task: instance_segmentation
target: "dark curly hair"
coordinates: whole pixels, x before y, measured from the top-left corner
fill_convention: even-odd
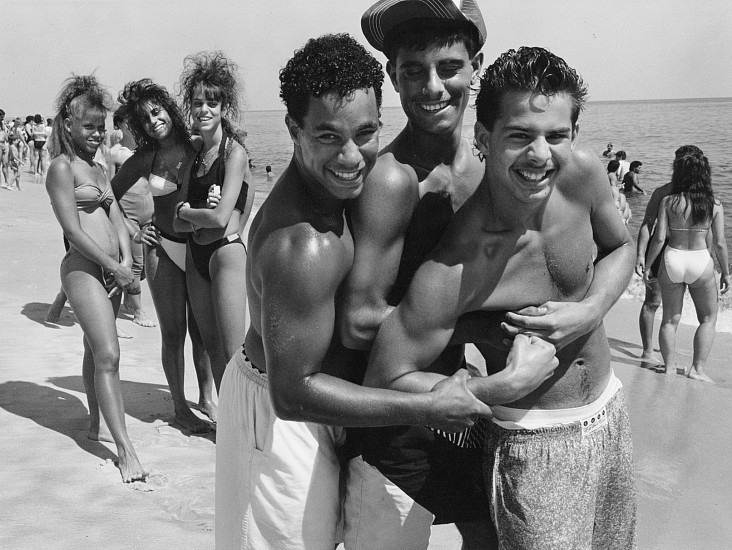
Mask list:
[[[343,98],[358,89],[373,88],[380,113],[384,75],[381,64],[360,44],[350,35],[344,34],[329,34],[310,40],[291,58],[280,72],[280,96],[287,109],[288,115],[300,126],[307,113],[308,104],[310,96],[319,97],[333,92]]]
[[[536,92],[549,96],[565,92],[571,97],[573,104],[571,120],[575,124],[587,98],[587,87],[578,73],[561,58],[542,48],[536,47],[522,47],[517,50],[512,49],[502,54],[493,64],[486,68],[481,78],[480,89],[476,100],[477,118],[488,130],[492,130],[494,124],[500,115],[500,108],[503,95],[509,91]]]
[[[240,98],[242,87],[237,76],[238,70],[238,65],[226,57],[223,51],[202,51],[194,55],[187,56],[184,60],[184,69],[180,79],[180,91],[186,116],[190,118],[193,99],[196,87],[201,86],[206,99],[220,101],[222,109],[222,126],[224,131],[234,136],[237,141],[243,145],[246,133],[236,127],[236,123],[240,118]]]
[[[691,206],[692,223],[696,225],[711,219],[715,202],[711,179],[711,171],[707,157],[700,152],[677,157],[674,162],[674,168],[671,181],[673,198],[671,204],[673,209],[677,209],[682,195],[687,199],[686,209]]]
[[[187,144],[190,138],[187,131],[184,117],[179,107],[169,94],[165,87],[154,83],[150,78],[128,82],[118,96],[118,101],[125,110],[124,114],[139,150],[154,150],[158,145],[156,140],[148,135],[143,127],[149,116],[149,105],[155,105],[166,110],[171,120],[175,140],[181,144]]]
[[[53,120],[52,129],[48,147],[51,157],[65,154],[72,158],[76,157],[75,149],[70,135],[64,124],[65,119],[72,117],[82,117],[85,112],[91,110],[105,114],[112,109],[113,103],[111,94],[99,83],[94,75],[72,75],[64,83],[56,99],[56,115]]]

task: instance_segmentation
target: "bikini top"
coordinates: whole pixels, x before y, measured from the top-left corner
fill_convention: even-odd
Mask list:
[[[201,176],[197,176],[201,162],[200,158],[201,152],[198,153],[191,169],[190,182],[187,199],[192,208],[206,208],[209,190],[212,185],[216,184],[223,187],[225,176],[225,156],[231,148],[227,146],[227,140],[234,139],[228,134],[224,134],[219,147],[218,155],[206,173]],[[248,193],[248,185],[246,181],[242,181],[240,192],[235,205],[235,209],[244,212]]]
[[[151,173],[158,154],[158,150],[156,148],[151,167],[151,172],[149,179],[150,190],[153,197],[165,196],[177,191],[179,187],[179,184],[168,179],[170,177],[174,177],[166,167],[163,176]],[[181,164],[180,162],[176,168],[180,168]],[[164,164],[165,162],[164,158],[161,156]]]
[[[82,183],[74,188],[77,210],[82,211],[90,211],[100,206],[108,210],[114,198],[111,187],[107,185],[102,191],[96,183]]]
[[[669,230],[674,231],[690,231],[705,232],[709,231],[710,227],[694,227],[682,228],[684,227],[677,228],[673,227],[669,227]]]

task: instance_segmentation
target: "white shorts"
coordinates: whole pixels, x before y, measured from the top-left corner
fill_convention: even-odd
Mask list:
[[[277,418],[270,401],[267,376],[256,371],[242,352],[237,352],[228,363],[221,385],[218,409],[216,455],[215,528],[216,549],[287,550],[333,550],[340,539],[341,501],[339,487],[340,468],[335,449],[344,439],[344,429],[315,423],[286,421]]]

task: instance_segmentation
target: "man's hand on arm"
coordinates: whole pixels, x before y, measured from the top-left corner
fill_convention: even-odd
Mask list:
[[[556,357],[556,348],[550,343],[545,341],[538,337],[519,334],[515,338],[504,369],[496,374],[486,377],[473,377],[468,382],[468,387],[482,402],[493,405],[510,403],[528,394],[537,388],[552,375],[559,363]]]

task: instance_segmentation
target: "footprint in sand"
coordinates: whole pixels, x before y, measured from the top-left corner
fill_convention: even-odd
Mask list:
[[[136,491],[143,492],[152,492],[168,486],[169,482],[168,477],[164,474],[157,474],[153,473],[148,475],[145,481],[136,481],[129,484],[130,488]]]

